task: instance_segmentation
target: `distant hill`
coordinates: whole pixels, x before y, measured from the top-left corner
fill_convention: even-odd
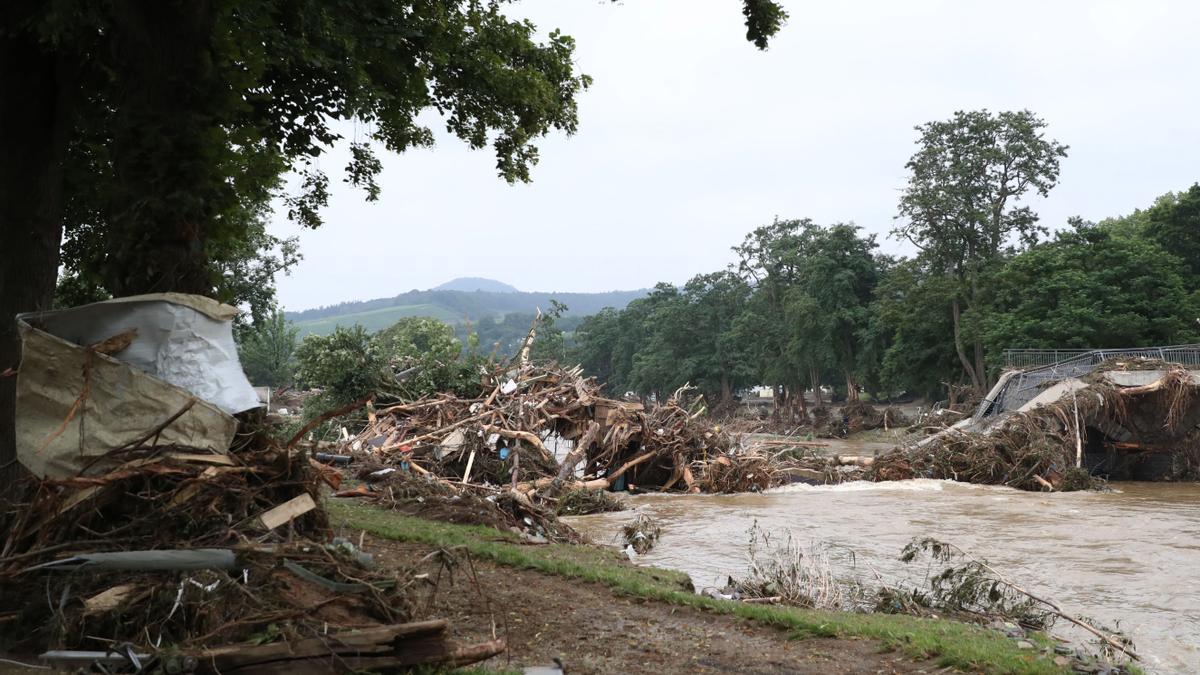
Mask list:
[[[551,298],[568,306],[567,317],[579,317],[594,314],[607,306],[622,310],[631,300],[648,295],[649,289],[595,293],[572,293],[504,291],[472,291],[431,289],[423,291],[415,290],[389,298],[350,302],[297,312],[286,312],[286,316],[300,331],[300,337],[309,334],[328,334],[338,326],[350,327],[357,324],[372,332],[388,327],[403,317],[422,316],[435,318],[456,326],[469,322],[477,325],[485,316],[497,321],[509,314],[531,314],[538,308],[548,310]],[[491,282],[510,289],[506,284]]]
[[[491,279],[475,277],[460,277],[435,287],[430,290],[438,290],[472,292],[478,291],[500,293],[519,293],[520,291],[513,286]]]

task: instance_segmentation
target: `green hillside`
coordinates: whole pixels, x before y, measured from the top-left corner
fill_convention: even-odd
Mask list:
[[[297,312],[286,312],[287,317],[300,331],[300,336],[331,333],[338,326],[349,327],[358,324],[370,331],[382,330],[403,317],[419,316],[435,318],[456,326],[469,322],[477,324],[486,319],[500,321],[506,316],[532,314],[539,308],[548,310],[552,299],[567,305],[566,317],[580,317],[593,314],[606,307],[621,309],[634,299],[647,295],[647,290],[621,291],[594,293],[438,290],[413,291],[389,298],[349,302]],[[489,282],[493,288],[509,286],[495,281],[470,279],[461,281],[474,283]]]
[[[362,325],[366,330],[373,332],[384,329],[402,318],[415,316],[436,318],[447,323],[456,324],[461,322],[462,317],[443,307],[433,304],[415,304],[389,307],[343,314],[335,316],[294,322],[295,327],[299,329],[299,338],[312,334],[324,335],[332,332],[338,326]]]

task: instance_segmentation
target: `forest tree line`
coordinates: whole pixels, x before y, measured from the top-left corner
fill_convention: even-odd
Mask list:
[[[1025,201],[1032,195],[1046,196],[1057,183],[1066,147],[1047,137],[1044,122],[1029,111],[1006,112],[970,111],[918,127],[919,138],[891,236],[913,243],[918,254],[904,258],[881,253],[876,236],[851,223],[820,224],[809,219],[779,220],[755,229],[734,249],[735,261],[725,269],[698,275],[680,286],[663,282],[622,310],[608,308],[582,319],[562,316],[569,308],[554,300],[539,325],[532,352],[535,358],[582,365],[614,394],[664,397],[685,383],[697,387],[714,406],[729,405],[737,391],[755,385],[771,386],[780,402],[797,413],[806,412],[806,389],[822,404],[823,388],[854,401],[864,392],[876,400],[905,394],[936,400],[986,392],[1000,371],[1005,348],[1098,348],[1181,344],[1200,340],[1200,183],[1129,214],[1092,223],[1076,218],[1051,232]],[[512,355],[524,340],[533,316],[514,312],[457,329],[432,319],[406,319],[377,335],[341,327],[331,336],[309,336],[300,347],[279,313],[240,334],[243,363],[256,382],[323,387],[350,399],[388,379],[399,368],[422,364],[425,374],[402,387],[408,396],[465,388],[483,361]]]
[[[1010,348],[1094,348],[1176,344],[1197,341],[1200,323],[1200,183],[1181,193],[1167,193],[1143,210],[1094,223],[1075,218],[1051,234],[1021,197],[1048,193],[1058,181],[1059,161],[1068,149],[1045,136],[1045,123],[1028,111],[995,113],[958,112],[953,119],[922,125],[892,236],[913,243],[919,252],[909,259],[882,254],[876,237],[851,223],[818,224],[808,219],[777,220],[750,233],[734,250],[737,260],[726,269],[696,276],[681,286],[664,283],[620,312],[608,309],[585,319],[575,333],[573,356],[615,393],[663,396],[690,382],[714,403],[729,402],[738,389],[759,384],[773,387],[778,398],[804,411],[803,391],[812,389],[820,402],[822,384],[853,401],[864,391],[877,398],[906,394],[938,400],[962,392],[985,393],[1000,372],[1003,350]]]

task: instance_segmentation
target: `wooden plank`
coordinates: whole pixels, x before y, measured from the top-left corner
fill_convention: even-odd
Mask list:
[[[137,586],[130,584],[122,584],[110,588],[96,595],[84,600],[85,616],[106,612],[115,609],[127,598],[137,590]]]
[[[228,466],[237,466],[236,462],[227,455],[217,454],[206,454],[175,452],[165,453],[170,458],[186,462],[201,463]]]
[[[304,493],[263,513],[260,517],[263,526],[270,530],[286,523],[297,517],[315,509],[316,505],[310,494]]]

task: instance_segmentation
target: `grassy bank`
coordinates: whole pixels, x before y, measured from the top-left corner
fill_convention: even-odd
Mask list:
[[[892,615],[831,612],[717,600],[692,593],[687,575],[681,572],[629,565],[612,549],[594,546],[555,544],[537,546],[521,545],[515,535],[485,527],[447,524],[400,515],[356,503],[330,499],[328,507],[333,523],[385,538],[442,547],[462,547],[476,557],[498,564],[602,584],[620,594],[733,616],[788,630],[795,640],[813,636],[867,638],[879,641],[885,648],[896,649],[916,659],[934,658],[939,665],[993,673],[1059,673],[1068,672],[1031,650],[1020,650],[1014,641],[992,631],[957,622]]]

